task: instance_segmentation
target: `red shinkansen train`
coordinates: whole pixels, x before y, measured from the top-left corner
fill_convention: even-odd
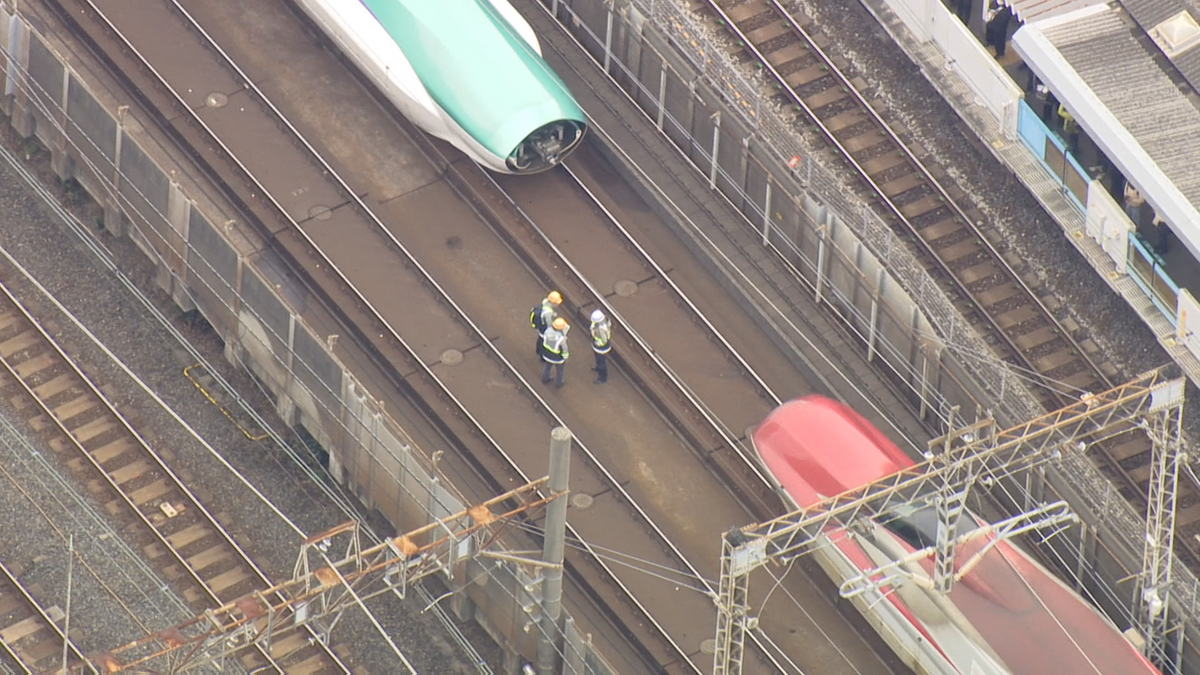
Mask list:
[[[1141,655],[1110,620],[1009,540],[989,543],[993,535],[983,532],[955,548],[954,562],[957,581],[945,597],[932,590],[932,557],[921,558],[902,564],[908,580],[872,587],[852,601],[902,659],[918,673],[978,675],[1088,675],[1158,675],[1159,671]],[[913,461],[864,418],[845,405],[823,397],[811,396],[789,402],[774,411],[753,433],[755,448],[766,467],[797,507],[805,507],[915,465]],[[810,550],[836,584],[841,585],[933,545],[937,531],[937,516],[933,505],[914,504],[868,521],[829,527]],[[958,525],[959,534],[980,527],[984,522],[969,512]]]

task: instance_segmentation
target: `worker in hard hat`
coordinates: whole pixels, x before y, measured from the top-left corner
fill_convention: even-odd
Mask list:
[[[537,330],[538,335],[535,344],[535,353],[540,356],[543,339],[546,331],[557,317],[558,309],[562,302],[562,295],[557,291],[550,291],[540,304],[534,307],[530,313],[530,326]]]
[[[590,331],[595,359],[595,366],[591,369],[596,373],[595,384],[601,384],[607,382],[607,354],[611,351],[612,323],[600,309],[595,309],[591,315]]]
[[[543,370],[541,379],[543,383],[550,383],[550,374],[552,365],[556,368],[556,376],[555,381],[556,387],[561,388],[564,384],[564,376],[565,364],[569,356],[567,337],[570,327],[564,318],[559,317],[554,319],[550,326],[544,333],[540,352],[543,363]]]

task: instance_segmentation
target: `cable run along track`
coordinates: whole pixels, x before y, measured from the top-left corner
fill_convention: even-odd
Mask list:
[[[78,453],[96,482],[109,491],[108,510],[124,522],[129,535],[146,554],[152,566],[196,609],[222,604],[273,585],[216,518],[179,480],[108,397],[43,327],[42,323],[0,282],[0,360],[3,392],[8,396],[28,399],[22,410],[35,428],[47,427],[60,432],[49,444],[58,451]],[[318,674],[350,673],[324,644],[310,639],[307,629],[294,632],[266,648],[254,645],[238,653],[239,662],[248,669],[267,668],[268,672]]]
[[[295,85],[280,62],[315,68],[309,59],[327,59],[310,40],[288,40],[294,51],[287,56],[222,23],[220,9],[204,3],[152,3],[135,16],[107,11],[118,2],[64,2],[61,17],[70,22],[152,110],[159,101],[159,124],[192,152],[244,210],[257,216],[279,252],[308,273],[307,287],[359,343],[373,346],[372,361],[383,382],[422,404],[448,441],[497,487],[544,472],[545,431],[558,423],[571,427],[579,442],[571,489],[590,498],[569,519],[576,547],[567,555],[572,584],[597,604],[602,615],[580,614],[622,672],[709,671],[711,661],[700,645],[714,634],[713,588],[722,530],[779,512],[779,506],[746,450],[743,431],[761,420],[781,398],[718,330],[670,280],[688,275],[684,258],[665,268],[650,259],[567,172],[561,170],[504,186],[524,196],[511,197],[466,160],[447,161],[418,137],[433,163],[409,149],[387,146],[386,157],[405,157],[404,171],[379,171],[367,157],[334,166],[317,151],[349,140],[338,132],[360,122],[358,109],[338,108],[344,124],[314,128],[323,101],[285,101],[297,122],[290,121],[255,83],[266,82],[272,95]],[[777,672],[793,659],[808,669],[823,663],[824,672],[889,672],[863,634],[806,576],[791,575],[764,617],[758,660],[748,660],[748,672]],[[583,320],[576,320],[570,385],[560,393],[538,387],[525,314],[549,282],[565,291],[570,319],[580,319],[599,305],[618,319],[620,372],[605,388],[588,390],[585,365],[590,361]],[[750,351],[791,396],[811,390],[793,366],[788,368],[748,320],[738,341],[754,341]],[[560,199],[556,225],[584,233],[570,242],[544,233],[529,215],[544,206],[540,194]],[[582,245],[610,269],[603,275],[578,269],[565,249]],[[257,5],[239,28],[268,16],[273,29],[287,24]],[[224,92],[230,103],[214,110],[203,102],[209,92]],[[362,95],[334,90],[323,99],[351,102]],[[634,284],[629,295],[607,291],[620,279]],[[359,130],[392,127],[376,119]],[[412,217],[422,214],[437,218],[435,227]],[[347,80],[343,72],[322,82]],[[496,234],[479,220],[485,213]],[[268,52],[275,61],[255,60]]]
[[[789,12],[782,0],[701,0],[696,10],[713,18],[778,90],[781,98],[815,126],[836,159],[854,173],[871,196],[871,206],[896,232],[914,244],[912,248],[938,282],[957,296],[957,307],[993,348],[996,356],[1030,375],[1031,389],[1046,409],[1055,409],[1084,392],[1107,390],[1113,383],[1002,254],[976,222],[980,218],[960,203],[961,191],[941,184],[937,172],[917,155],[859,90],[860,86],[831,53],[830,39],[816,32],[807,17]],[[1115,432],[1105,441],[1091,444],[1088,453],[1128,501],[1144,506],[1151,472],[1151,443],[1141,430],[1129,428]],[[1183,481],[1176,524],[1185,559],[1193,570],[1200,571],[1200,543],[1192,535],[1200,533],[1200,494],[1193,482]]]

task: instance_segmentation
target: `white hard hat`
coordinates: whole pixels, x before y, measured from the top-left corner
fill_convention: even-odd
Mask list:
[[[604,313],[600,310],[596,308],[591,315],[591,320],[595,322],[604,321],[605,317]]]

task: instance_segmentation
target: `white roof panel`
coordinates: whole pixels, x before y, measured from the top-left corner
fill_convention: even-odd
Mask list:
[[[1196,171],[1200,138],[1200,113],[1154,60],[1146,46],[1134,37],[1140,29],[1123,21],[1120,12],[1106,11],[1048,28],[1043,32],[1088,86],[1155,161],[1193,205],[1200,204],[1200,171]]]
[[[1088,133],[1200,257],[1200,170],[1200,112],[1159,64],[1163,57],[1147,36],[1120,8],[1104,5],[1097,5],[1028,23],[1014,35],[1014,46],[1026,62],[1064,103]]]
[[[1021,21],[1027,22],[1066,13],[1084,7],[1095,4],[1098,0],[1003,0],[1003,4],[1012,7],[1014,15]]]

